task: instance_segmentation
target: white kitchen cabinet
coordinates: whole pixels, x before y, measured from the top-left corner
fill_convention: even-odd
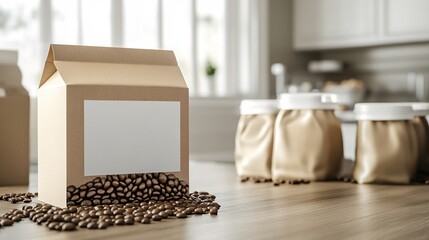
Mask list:
[[[383,0],[384,18],[381,20],[384,21],[382,31],[382,43],[410,42],[421,41],[429,41],[429,0]]]
[[[429,0],[362,0],[356,1],[334,0],[294,0],[293,32],[294,34],[294,49],[299,50],[313,50],[343,48],[369,46],[424,41],[429,41]]]
[[[360,45],[370,45],[377,41],[377,21],[378,15],[377,6],[377,0],[362,0],[356,1],[334,0],[294,0],[294,49],[322,49],[329,48],[350,47]]]

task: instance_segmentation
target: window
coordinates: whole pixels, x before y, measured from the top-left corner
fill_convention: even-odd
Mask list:
[[[77,44],[107,46],[119,46],[135,48],[169,49],[174,50],[189,87],[191,96],[198,97],[241,97],[239,96],[256,97],[259,77],[255,75],[251,59],[254,55],[252,46],[251,9],[252,0],[239,0],[235,1],[221,0],[122,0],[100,1],[66,0],[17,0],[13,1],[1,1],[0,6],[0,48],[19,49],[20,53],[19,63],[24,74],[23,82],[32,95],[35,94],[49,43]]]

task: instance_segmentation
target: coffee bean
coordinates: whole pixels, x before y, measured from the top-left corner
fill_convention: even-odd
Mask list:
[[[218,211],[219,210],[215,207],[211,207],[213,208],[210,208],[210,214],[213,215],[217,215]]]
[[[159,176],[159,181],[163,184],[165,184],[166,183],[168,179],[166,174],[162,173],[160,173]]]
[[[82,228],[86,228],[86,227],[88,223],[89,222],[87,222],[83,220],[79,222],[78,225],[78,226]]]
[[[54,222],[52,222],[47,225],[48,229],[53,230],[55,230],[56,226],[60,223]]]
[[[68,222],[64,224],[63,224],[61,228],[62,231],[71,231],[76,230],[76,225],[74,223]]]
[[[194,211],[195,214],[200,214],[198,215],[203,214],[203,209],[201,208],[196,208]]]
[[[134,223],[134,219],[132,218],[125,218],[124,221],[125,224],[128,225],[133,225]]]
[[[178,213],[176,215],[177,218],[187,218],[187,214],[182,212]]]
[[[111,184],[111,182],[107,180],[104,184],[103,188],[106,190],[109,188],[110,188]]]
[[[149,178],[147,181],[146,179],[146,187],[151,188],[152,186],[152,182]]]
[[[96,191],[89,191],[86,195],[87,198],[90,198],[96,195]]]
[[[113,181],[112,184],[113,187],[118,187],[119,186],[119,182],[117,181]]]
[[[14,222],[14,221],[11,220],[6,218],[2,218],[0,221],[0,225],[4,227],[7,226],[12,226]]]
[[[151,222],[151,218],[146,218],[146,217],[142,219],[141,222],[143,224],[150,224]]]
[[[88,229],[97,229],[98,228],[98,224],[95,222],[89,222],[86,227]]]
[[[83,206],[91,206],[92,204],[93,203],[89,200],[85,200],[80,204]]]
[[[68,186],[67,189],[68,192],[74,192],[76,189],[76,187],[72,185],[70,186]]]
[[[106,229],[110,224],[107,222],[100,222],[98,225],[98,229]]]
[[[116,219],[114,222],[115,225],[124,225],[125,224],[124,219]]]
[[[163,218],[159,215],[153,215],[151,219],[155,221],[161,221],[162,219]]]

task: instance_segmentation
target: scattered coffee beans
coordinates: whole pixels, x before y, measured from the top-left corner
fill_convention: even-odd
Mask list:
[[[193,192],[189,194],[184,194],[178,199],[170,199],[165,201],[153,200],[130,203],[119,203],[93,206],[91,205],[69,206],[65,208],[61,208],[46,204],[37,203],[35,206],[28,205],[24,205],[21,210],[17,209],[10,210],[0,218],[0,226],[11,226],[15,223],[19,222],[23,219],[28,218],[32,221],[40,225],[45,225],[48,229],[56,231],[74,231],[78,228],[93,229],[105,229],[117,225],[149,224],[153,221],[161,221],[168,218],[186,218],[190,215],[197,214],[207,214],[216,215],[221,205],[215,202],[216,197],[206,192]],[[166,175],[165,178],[158,177],[158,182],[151,182],[154,186],[161,185],[163,182],[168,184],[169,179]],[[132,183],[125,177],[119,181]],[[175,183],[173,179],[174,188],[179,183]],[[104,182],[102,186],[106,186]]]
[[[242,182],[253,181],[255,183],[261,183],[270,182],[273,180],[259,177],[241,177],[240,180]]]
[[[255,177],[241,177],[240,180],[242,182],[252,181],[255,183],[263,183],[272,182],[272,179],[261,178]],[[280,182],[274,182],[273,185],[276,186],[280,186],[281,184],[285,184],[285,183],[293,185],[302,184],[307,184],[311,182],[307,180],[284,180]]]
[[[338,181],[346,182],[351,183],[356,183],[358,182],[354,179],[350,177],[338,177],[337,180]]]
[[[30,192],[26,192],[28,193],[12,193],[8,194],[0,195],[0,200],[7,201],[14,204],[17,203],[28,203],[32,202],[32,198],[38,195],[37,194],[37,193],[34,194]]]
[[[282,184],[296,185],[303,184],[309,184],[310,182],[309,180],[305,180],[302,179],[298,180],[283,180],[280,182],[274,182],[273,185],[276,186],[280,186]]]

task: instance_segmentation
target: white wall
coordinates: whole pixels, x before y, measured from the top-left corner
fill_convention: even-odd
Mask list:
[[[234,159],[234,143],[236,130],[239,118],[239,109],[240,99],[214,99],[194,98],[190,100],[190,109],[189,124],[190,128],[189,132],[190,142],[190,159],[195,160],[232,162]]]

